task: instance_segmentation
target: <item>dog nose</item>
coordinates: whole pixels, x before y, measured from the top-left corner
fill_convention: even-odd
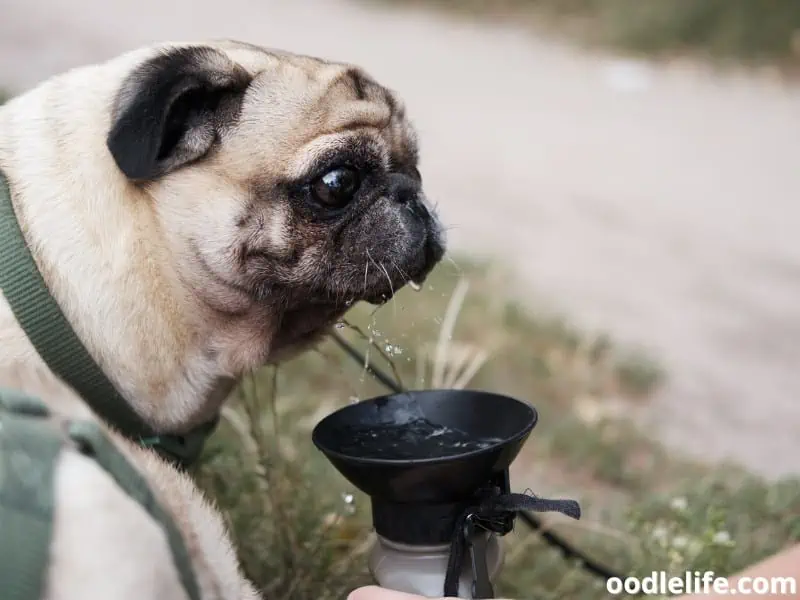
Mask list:
[[[423,261],[420,271],[414,275],[414,282],[420,285],[425,282],[427,278],[444,256],[446,249],[442,239],[437,235],[427,236],[423,249]]]
[[[416,201],[421,191],[421,186],[419,182],[410,176],[400,173],[392,173],[389,178],[390,192],[390,196],[398,203],[406,205]]]
[[[442,259],[446,251],[446,245],[442,235],[438,231],[428,236],[426,241],[425,250],[426,261],[430,264],[435,265]]]

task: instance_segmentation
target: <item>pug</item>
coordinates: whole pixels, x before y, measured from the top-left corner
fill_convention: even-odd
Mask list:
[[[444,228],[422,189],[416,136],[400,98],[357,66],[230,41],[158,44],[53,77],[0,107],[0,168],[9,184],[14,211],[47,288],[82,344],[132,410],[157,431],[178,433],[211,419],[241,376],[262,365],[288,359],[317,341],[355,302],[386,303],[403,285],[420,286],[445,252]],[[0,294],[0,364],[23,363],[48,370],[6,301]]]
[[[188,600],[187,591],[163,529],[145,509],[120,487],[109,472],[66,437],[57,457],[51,485],[53,494],[52,533],[49,543],[49,562],[34,566],[42,569],[41,600]],[[75,393],[46,369],[25,362],[0,364],[0,388],[17,390],[45,405],[56,428],[64,431],[68,422],[94,422],[132,467],[143,477],[156,500],[174,522],[186,548],[200,600],[256,600],[261,597],[254,586],[243,574],[221,515],[187,475],[163,460],[153,451],[131,442],[105,426]],[[8,452],[0,415],[0,491],[3,492],[3,470],[14,464],[15,457]],[[12,512],[2,512],[8,494],[0,492],[0,531],[12,531],[13,527],[2,521],[16,515],[31,516],[35,511],[12,507]],[[25,544],[47,543],[33,536]],[[10,582],[0,580],[4,590]],[[36,472],[38,467],[29,465],[27,469]],[[0,544],[11,542],[0,538]],[[27,571],[34,567],[25,565]]]

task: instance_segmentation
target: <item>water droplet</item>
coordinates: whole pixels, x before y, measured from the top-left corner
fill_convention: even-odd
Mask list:
[[[731,537],[728,531],[719,531],[714,534],[712,541],[712,543],[719,545],[728,545],[731,541]]]
[[[349,515],[353,515],[356,511],[356,507],[355,498],[352,493],[343,492],[341,495],[343,501],[345,505],[344,510],[345,514]]]
[[[345,323],[340,321],[335,324],[335,328],[338,329],[342,329],[346,326]]]

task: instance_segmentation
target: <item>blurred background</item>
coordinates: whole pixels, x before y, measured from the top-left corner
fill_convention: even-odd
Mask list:
[[[722,571],[741,567],[800,536],[800,167],[800,87],[795,83],[800,61],[800,4],[795,0],[372,0],[224,0],[0,0],[0,88],[15,94],[64,69],[104,59],[147,42],[227,37],[359,64],[402,95],[420,134],[425,185],[449,227],[452,254],[420,296],[404,292],[376,314],[357,306],[342,331],[413,385],[469,385],[513,393],[539,406],[544,416],[516,467],[517,488],[578,496],[593,509],[583,524],[553,523],[622,570],[713,565]],[[358,511],[313,487],[334,477],[322,462],[299,480],[309,491],[309,521],[284,532],[273,524],[252,527],[253,515],[297,508],[294,501],[281,509],[280,486],[300,472],[285,465],[312,454],[306,434],[320,416],[349,400],[384,392],[325,344],[319,351],[279,369],[277,393],[260,374],[263,393],[244,389],[200,476],[231,516],[249,572],[278,598],[323,598],[317,582],[326,581],[333,599],[356,579],[335,557],[352,557],[364,532]],[[505,586],[514,597],[604,597],[532,537],[519,542]],[[318,500],[328,507],[330,548],[303,563],[304,539],[320,532]],[[248,460],[271,490],[269,507],[241,492],[263,489],[244,477],[238,489],[228,476]],[[260,440],[251,456],[227,443],[229,437]],[[436,345],[447,346],[445,365],[433,365]],[[267,540],[285,552],[266,552]],[[342,579],[335,589],[331,568]]]

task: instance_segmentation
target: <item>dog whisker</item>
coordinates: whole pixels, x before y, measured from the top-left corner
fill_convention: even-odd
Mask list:
[[[386,278],[390,288],[393,296],[394,294],[394,290],[392,281],[388,272],[385,267],[383,263],[379,263],[379,266],[382,270]]]
[[[390,262],[392,267],[399,273],[401,277],[404,281],[409,281],[410,277],[407,272],[397,265],[397,264],[394,260],[390,258],[389,260]]]
[[[367,255],[369,259],[377,268],[383,272],[389,285],[392,298],[394,295],[394,288],[393,283],[390,276],[383,263],[379,263],[375,261],[368,248]]]
[[[365,264],[365,268],[363,284],[363,295],[367,295],[367,290],[368,274],[370,262],[366,262]],[[369,257],[369,250],[367,250],[367,254]]]
[[[385,275],[391,291],[392,297],[394,297],[395,293],[392,281],[390,276],[388,272],[383,263],[380,263],[379,266],[383,271]],[[392,303],[393,309],[393,315],[396,319],[396,303]]]

